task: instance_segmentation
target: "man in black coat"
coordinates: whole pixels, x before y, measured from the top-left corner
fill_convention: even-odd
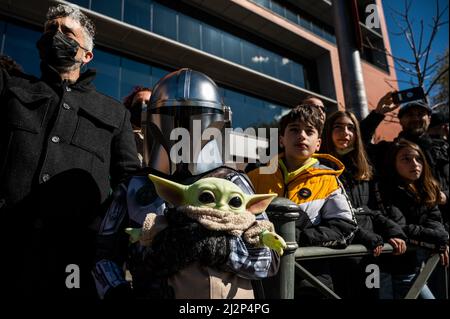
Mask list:
[[[15,76],[1,68],[0,77],[0,212],[2,226],[0,245],[3,257],[0,269],[3,275],[1,286],[2,295],[39,298],[50,297],[95,297],[95,289],[90,273],[95,246],[95,237],[105,204],[112,188],[137,169],[139,164],[128,112],[119,102],[97,92],[92,83],[96,72],[89,70],[81,74],[80,68],[92,60],[94,29],[92,22],[77,8],[66,5],[58,5],[49,9],[43,35],[37,43],[41,61],[42,75],[40,79],[23,75]]]

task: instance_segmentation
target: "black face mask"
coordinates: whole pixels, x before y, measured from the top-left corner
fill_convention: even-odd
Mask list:
[[[81,47],[77,41],[66,36],[60,32],[52,33],[54,32],[48,32],[43,34],[36,44],[39,51],[41,60],[49,65],[54,67],[58,69],[61,68],[67,68],[72,66],[76,63],[80,63],[80,61],[77,61],[75,57],[77,53],[79,48]]]

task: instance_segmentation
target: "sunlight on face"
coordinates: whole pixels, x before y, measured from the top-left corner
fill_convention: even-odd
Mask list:
[[[406,181],[411,182],[415,181],[419,179],[422,173],[423,169],[423,160],[419,153],[415,150],[409,147],[405,147],[398,152],[396,158],[396,169],[400,177]]]
[[[332,130],[332,140],[335,148],[339,150],[344,150],[349,148],[353,146],[356,138],[356,129],[354,124],[350,118],[345,116],[339,118],[333,123]]]

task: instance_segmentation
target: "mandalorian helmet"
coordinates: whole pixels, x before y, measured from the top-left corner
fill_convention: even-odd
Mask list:
[[[145,128],[144,161],[147,166],[166,174],[172,175],[176,173],[188,175],[196,175],[220,166],[224,163],[223,146],[225,142],[225,128],[230,127],[229,108],[224,105],[217,86],[209,77],[202,73],[184,68],[166,75],[154,87],[147,111],[147,122]]]

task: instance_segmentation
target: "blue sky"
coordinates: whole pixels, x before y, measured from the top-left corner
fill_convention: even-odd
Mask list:
[[[412,60],[412,54],[404,36],[396,36],[391,32],[396,32],[399,30],[392,17],[394,13],[392,9],[403,12],[404,10],[404,0],[382,0],[384,12],[389,32],[389,37],[393,55]],[[418,39],[419,35],[420,25],[420,20],[424,19],[424,40],[428,40],[432,28],[428,26],[432,21],[433,16],[435,16],[436,8],[435,0],[412,0],[410,15],[411,20],[414,21],[414,34]],[[434,41],[432,46],[431,57],[434,60],[438,54],[443,54],[449,45],[449,26],[447,24],[440,28]],[[449,0],[439,0],[439,5],[441,10],[447,7],[446,13],[443,18],[443,21],[448,21],[449,17],[448,8]],[[397,70],[397,79],[409,80],[409,76],[402,73]],[[410,85],[399,82],[400,89],[404,89],[410,87]]]

